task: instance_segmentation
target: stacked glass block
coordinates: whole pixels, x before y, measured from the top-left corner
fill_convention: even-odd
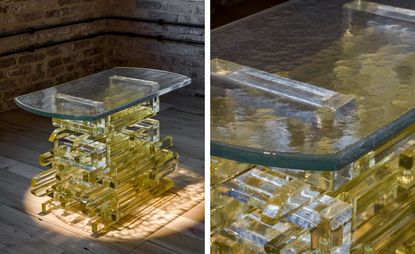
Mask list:
[[[54,208],[74,208],[91,217],[92,232],[97,232],[107,228],[151,199],[158,196],[173,187],[173,182],[165,177],[177,167],[179,155],[166,149],[171,143],[171,136],[160,141],[159,130],[159,121],[149,118],[157,113],[158,105],[158,100],[154,99],[147,103],[143,103],[113,114],[97,121],[80,121],[53,119],[53,125],[57,127],[48,140],[53,143],[53,149],[40,156],[40,165],[51,167],[32,179],[32,193],[37,196],[51,196],[50,200],[42,203],[42,212],[47,213]]]
[[[113,225],[126,216],[147,208],[149,204],[174,186],[173,181],[167,177],[178,166],[178,154],[167,149],[172,143],[172,137],[160,138],[159,121],[152,118],[159,112],[159,96],[165,93],[190,83],[190,79],[180,75],[162,71],[134,68],[115,68],[85,78],[16,98],[17,105],[35,113],[52,116],[52,123],[55,128],[48,140],[53,143],[53,149],[39,156],[40,165],[50,168],[32,178],[32,194],[41,197],[50,197],[41,206],[43,213],[48,213],[54,209],[62,208],[68,211],[82,213],[91,219],[91,228],[94,233],[105,232]]]
[[[415,210],[415,126],[412,127],[399,135],[399,140],[394,140],[389,142],[356,161],[338,172],[320,172],[261,166],[237,162],[213,156],[211,167],[212,181],[211,205],[212,245],[212,253],[402,253],[409,254],[415,252]]]

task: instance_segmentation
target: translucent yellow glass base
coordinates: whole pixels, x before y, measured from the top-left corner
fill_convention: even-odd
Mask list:
[[[51,198],[42,204],[42,212],[47,213],[56,208],[62,208],[73,211],[79,211],[91,218],[91,228],[94,233],[102,232],[153,198],[161,195],[175,185],[166,176],[177,168],[178,160],[178,154],[167,150],[172,141],[171,136],[160,140],[159,129],[159,122],[151,118],[158,112],[159,106],[158,98],[145,103],[134,106],[101,119],[93,121],[82,121],[53,119],[53,125],[57,127],[48,140],[53,143],[53,148],[40,156],[39,161],[41,166],[49,166],[48,170],[43,171],[32,179],[32,193],[37,196],[47,196]]]
[[[415,132],[412,126],[344,169],[336,172],[301,171],[297,170],[267,167],[246,164],[214,157],[211,164],[211,240],[213,253],[334,253],[338,254],[353,253],[388,253],[411,254],[415,253]]]

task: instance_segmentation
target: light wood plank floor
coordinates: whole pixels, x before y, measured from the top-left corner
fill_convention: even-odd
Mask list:
[[[52,130],[51,119],[33,115],[18,109],[0,114],[0,253],[24,254],[33,253],[46,254],[53,253],[109,253],[203,253],[204,245],[204,119],[203,98],[174,94],[161,97],[161,111],[157,117],[160,121],[162,136],[169,135],[173,136],[174,145],[172,149],[180,154],[180,167],[172,177],[177,186],[147,212],[134,215],[101,237],[92,236],[86,218],[59,210],[45,216],[39,215],[42,199],[30,195],[30,179],[42,169],[37,163],[39,154],[47,151],[52,146],[47,140]]]

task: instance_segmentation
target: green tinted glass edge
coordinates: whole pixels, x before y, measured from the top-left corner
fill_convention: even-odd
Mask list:
[[[211,141],[211,155],[241,162],[268,166],[311,171],[338,171],[366,154],[386,142],[395,135],[409,127],[415,123],[415,108],[408,112],[387,126],[379,129],[374,133],[362,141],[357,143],[338,153],[315,155],[296,153],[287,153],[271,151],[267,151],[246,147],[242,147]]]

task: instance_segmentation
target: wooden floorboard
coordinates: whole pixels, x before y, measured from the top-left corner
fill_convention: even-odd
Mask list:
[[[175,188],[147,213],[138,219],[117,226],[105,235],[98,237],[92,236],[84,218],[60,211],[43,216],[39,214],[42,198],[33,197],[29,191],[31,178],[43,169],[38,164],[38,155],[52,148],[47,140],[52,130],[51,119],[33,115],[18,109],[0,114],[0,253],[98,253],[112,254],[125,253],[153,253],[158,254],[189,253],[203,253],[204,225],[204,115],[203,98],[174,94],[161,97],[162,108],[156,119],[160,120],[162,136],[173,136],[174,145],[172,149],[180,153],[180,168],[170,176],[176,183]]]

